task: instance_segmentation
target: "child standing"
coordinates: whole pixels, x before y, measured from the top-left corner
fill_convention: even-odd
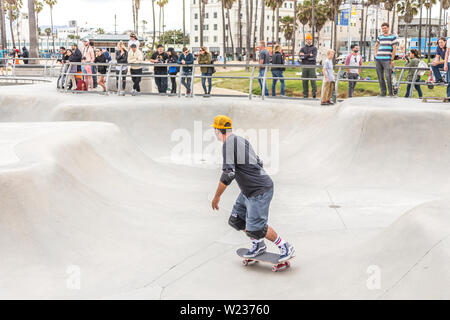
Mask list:
[[[322,72],[323,72],[325,84],[324,87],[324,91],[322,95],[321,105],[328,105],[333,104],[331,101],[331,97],[334,90],[335,82],[333,64],[332,60],[334,56],[335,52],[334,50],[330,49],[327,52],[327,58],[324,63]]]

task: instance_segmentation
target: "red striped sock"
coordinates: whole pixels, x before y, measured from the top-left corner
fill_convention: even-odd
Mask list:
[[[285,241],[279,236],[278,236],[276,240],[274,242],[275,245],[280,248],[287,242]]]

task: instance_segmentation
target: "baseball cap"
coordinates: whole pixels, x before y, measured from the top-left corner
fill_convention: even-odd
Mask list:
[[[212,125],[209,126],[212,127],[213,127],[217,129],[232,129],[232,120],[227,116],[223,115],[219,115],[214,118],[214,121]]]

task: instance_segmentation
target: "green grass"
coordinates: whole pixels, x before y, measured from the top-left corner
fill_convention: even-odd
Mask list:
[[[213,85],[215,86],[234,90],[247,93],[249,92],[249,79],[213,79]],[[378,83],[368,83],[358,82],[355,89],[354,96],[377,96],[380,92]],[[285,80],[285,87],[286,95],[293,97],[303,97],[302,81],[298,80]],[[430,89],[424,83],[421,88],[425,97],[435,96],[438,97],[446,97],[446,87],[441,86]],[[217,72],[214,76],[249,76],[252,74],[244,70],[240,71]],[[339,81],[338,98],[348,98],[348,82],[344,81]],[[377,80],[376,69],[364,69],[361,73],[362,78],[370,77],[371,80]],[[287,68],[284,73],[284,77],[301,77],[295,73],[301,72],[301,68]],[[257,79],[254,79],[253,86],[253,94],[260,95],[261,91]],[[322,81],[318,79],[317,84],[317,96],[319,97],[321,93]],[[399,96],[403,97],[406,93],[406,84],[402,84],[400,90]],[[268,79],[267,83],[270,95],[271,94],[272,80]],[[395,61],[395,66],[404,66],[405,61]],[[428,78],[428,71],[420,78],[426,82]],[[413,98],[419,98],[415,88],[413,94]],[[280,85],[278,82],[277,87],[277,94],[280,95]],[[402,81],[406,81],[407,72],[405,71]],[[364,65],[375,65],[372,61],[371,63],[364,63]],[[397,77],[400,77],[400,72],[397,72]],[[271,77],[271,71],[267,75]],[[310,97],[311,95],[311,85],[310,87]],[[257,69],[255,73],[257,76]]]

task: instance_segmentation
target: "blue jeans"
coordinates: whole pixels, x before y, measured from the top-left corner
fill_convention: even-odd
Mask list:
[[[263,87],[264,77],[265,69],[264,68],[259,70],[259,75],[258,80],[262,93]],[[268,96],[269,94],[267,85],[267,81],[265,81],[265,96]]]
[[[444,67],[444,63],[442,63],[435,66],[432,65],[431,68],[433,72],[435,80],[436,81],[438,81],[443,80],[440,72]]]
[[[202,73],[202,78],[201,80],[202,86],[204,90],[205,94],[210,94],[212,86],[212,78],[203,78],[206,76],[212,76],[212,73]],[[206,85],[206,81],[208,81],[208,91]]]
[[[258,231],[264,229],[268,222],[269,207],[273,196],[274,189],[272,186],[269,190],[264,193],[251,197],[247,197],[241,192],[238,197],[234,206],[233,207],[231,215],[235,217],[238,217],[246,222],[245,229],[249,231]]]
[[[187,71],[182,71],[182,76],[181,81],[182,85],[184,85],[187,91],[190,92],[191,90],[191,82],[192,70],[191,72]],[[187,83],[186,81],[187,78]]]
[[[285,83],[284,79],[273,79],[272,86],[272,96],[276,96],[276,85],[278,80],[280,81],[281,85],[281,95],[284,96],[285,94]],[[283,70],[272,70],[272,77],[284,78],[283,77]]]
[[[410,96],[410,90],[412,90],[412,84],[407,84],[406,95],[405,93],[405,98],[409,98]],[[417,91],[420,99],[421,97],[422,99],[422,92],[421,88],[419,84],[415,84],[414,87]],[[420,80],[420,76],[416,78],[415,82],[418,82]]]

